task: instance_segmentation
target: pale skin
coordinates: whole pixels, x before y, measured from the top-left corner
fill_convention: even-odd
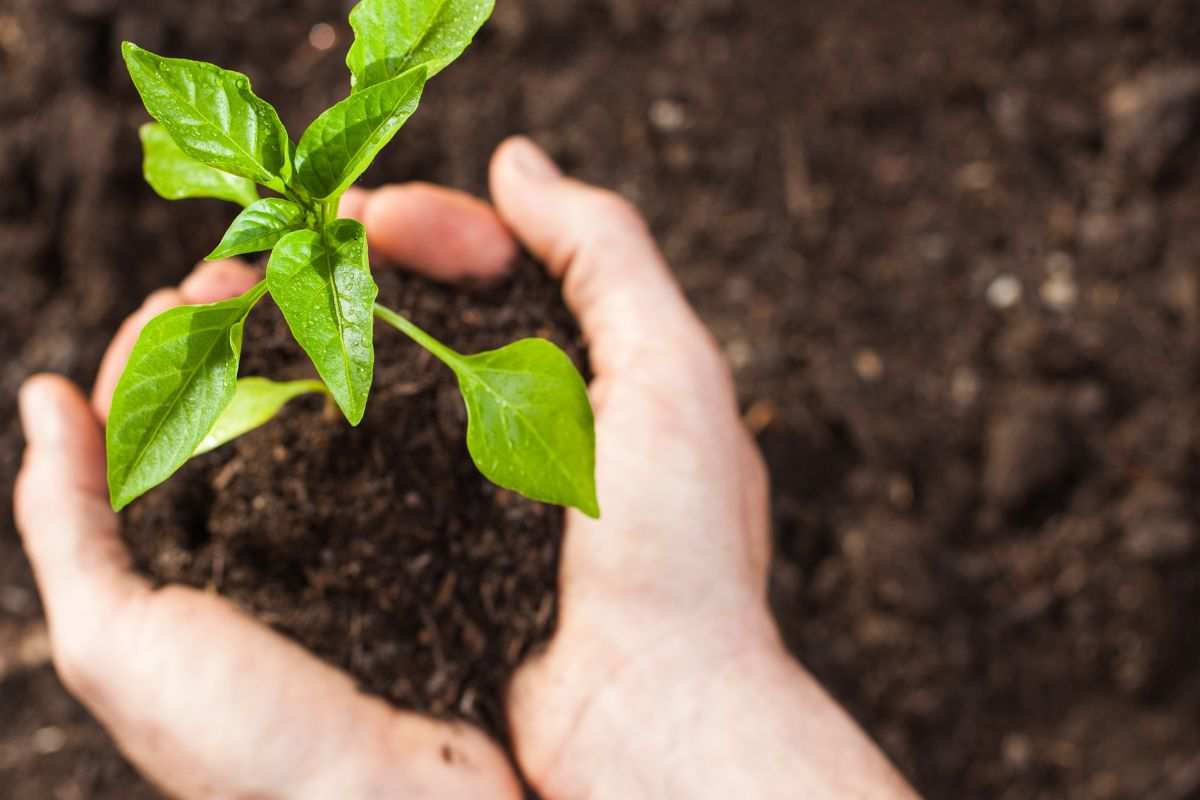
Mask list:
[[[15,495],[17,521],[46,606],[56,666],[65,683],[100,719],[135,765],[173,796],[186,799],[471,798],[519,799],[518,769],[549,800],[635,800],[639,798],[915,798],[887,760],[782,646],[765,600],[769,554],[768,479],[759,452],[740,422],[732,378],[711,336],[689,306],[635,209],[615,195],[565,178],[530,141],[519,137],[500,146],[490,170],[494,207],[460,193],[421,184],[348,193],[341,212],[365,222],[372,250],[438,279],[487,281],[503,277],[522,243],[556,276],[590,346],[597,429],[597,476],[603,519],[568,511],[562,568],[560,623],[548,650],[522,667],[509,690],[516,765],[482,731],[401,711],[358,692],[350,678],[258,623],[215,594],[179,587],[155,589],[133,571],[107,500],[102,429],[117,380],[142,325],[174,304],[213,302],[245,291],[260,275],[239,261],[203,265],[177,288],[158,291],[121,327],[102,364],[91,403],[70,383],[50,375],[31,378],[20,392],[22,418],[28,444]]]

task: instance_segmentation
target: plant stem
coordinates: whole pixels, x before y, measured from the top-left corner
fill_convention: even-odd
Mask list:
[[[375,316],[399,330],[431,353],[449,367],[456,369],[463,364],[462,356],[452,349],[437,340],[407,319],[396,312],[377,303],[374,307]]]

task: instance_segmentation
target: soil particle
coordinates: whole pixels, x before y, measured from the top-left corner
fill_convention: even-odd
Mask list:
[[[1108,136],[1109,146],[1115,157],[1128,160],[1147,178],[1159,177],[1183,144],[1190,138],[1195,129],[1200,109],[1200,69],[1192,67],[1155,67],[1112,89],[1106,100],[1110,128]]]
[[[1077,456],[1074,443],[1069,435],[1062,415],[1055,406],[1055,402],[1023,391],[1009,401],[1008,407],[995,413],[987,425],[984,477],[984,496],[996,507],[1007,512],[1017,512],[1025,508],[1044,493],[1061,492]]]

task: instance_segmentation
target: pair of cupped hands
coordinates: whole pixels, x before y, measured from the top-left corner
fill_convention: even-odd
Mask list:
[[[523,243],[557,278],[590,346],[597,431],[597,481],[604,514],[599,522],[569,511],[562,564],[559,626],[549,647],[518,670],[507,698],[516,764],[483,733],[465,724],[436,721],[363,695],[347,677],[213,594],[181,587],[153,588],[133,570],[106,493],[103,426],[117,379],[144,324],[173,305],[216,302],[246,291],[260,276],[239,261],[205,264],[175,289],[159,290],[122,326],[104,359],[91,402],[66,380],[45,375],[29,379],[19,396],[27,448],[15,495],[16,517],[47,611],[56,667],[67,686],[92,710],[139,769],[174,797],[234,800],[365,798],[520,798],[517,770],[548,800],[663,798],[892,798],[912,795],[881,754],[782,647],[765,600],[769,552],[768,479],[758,449],[741,423],[731,376],[711,335],[690,308],[637,212],[616,195],[570,180],[527,138],[502,144],[491,165],[493,207],[461,193],[422,184],[348,193],[341,214],[363,220],[372,247],[389,259],[445,281],[502,277]]]

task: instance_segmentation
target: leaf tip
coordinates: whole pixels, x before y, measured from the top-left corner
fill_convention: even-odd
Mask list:
[[[114,513],[118,513],[130,504],[136,498],[127,496],[110,480],[109,503]]]
[[[585,515],[595,520],[601,519],[601,510],[595,492],[582,504],[576,507]]]

